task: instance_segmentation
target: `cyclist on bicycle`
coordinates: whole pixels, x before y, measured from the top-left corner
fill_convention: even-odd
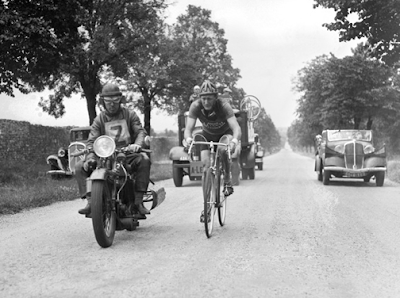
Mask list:
[[[200,98],[193,102],[190,107],[184,134],[184,138],[188,146],[190,145],[193,140],[192,133],[195,127],[196,120],[199,119],[203,126],[202,130],[199,134],[203,136],[206,141],[212,141],[216,142],[229,143],[231,152],[233,153],[241,136],[241,130],[228,99],[218,98],[218,94],[217,89],[214,84],[207,80],[200,86]],[[230,170],[231,166],[228,160],[228,155],[225,150],[221,150],[220,152],[224,170],[224,193],[227,197],[233,193]],[[209,151],[206,147],[202,147],[201,154],[201,160],[205,163],[204,171],[209,167]]]

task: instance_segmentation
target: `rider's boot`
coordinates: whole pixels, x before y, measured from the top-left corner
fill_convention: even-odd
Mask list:
[[[140,214],[150,214],[150,211],[146,208],[144,207],[143,203],[143,199],[144,193],[142,192],[135,192],[135,205],[137,209]]]
[[[225,181],[224,184],[223,192],[225,196],[227,196],[231,195],[234,191],[231,180],[227,181]]]
[[[91,198],[89,197],[87,197],[87,205],[83,208],[78,211],[80,215],[81,214],[90,214],[91,212]]]

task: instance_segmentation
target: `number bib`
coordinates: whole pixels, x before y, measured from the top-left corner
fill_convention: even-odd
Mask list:
[[[108,122],[105,123],[105,133],[108,137],[109,136],[115,140],[117,146],[125,146],[130,144],[131,143],[131,139],[128,127],[125,119],[122,120],[116,120]]]

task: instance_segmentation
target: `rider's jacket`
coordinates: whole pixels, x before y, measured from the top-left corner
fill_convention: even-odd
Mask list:
[[[91,130],[87,141],[88,147],[92,147],[95,140],[102,135],[107,135],[115,139],[117,146],[126,146],[130,144],[135,144],[143,146],[146,133],[145,129],[142,126],[139,118],[134,111],[121,107],[119,113],[114,116],[107,115],[105,111],[101,112],[94,120],[91,126]]]
[[[200,99],[193,102],[190,107],[188,117],[195,119],[199,119],[203,126],[203,130],[209,134],[217,136],[217,135],[221,136],[225,134],[232,134],[232,131],[229,126],[227,120],[228,119],[234,116],[234,112],[226,99],[218,98],[212,110],[208,111],[204,109]]]

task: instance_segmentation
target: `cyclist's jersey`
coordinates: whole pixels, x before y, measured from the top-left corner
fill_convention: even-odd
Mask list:
[[[233,133],[228,124],[227,120],[235,115],[228,101],[225,99],[218,98],[215,103],[214,107],[211,111],[207,111],[204,109],[200,99],[196,100],[191,104],[188,117],[195,119],[199,119],[203,127],[203,131],[211,135],[220,136],[227,134],[233,134]]]

